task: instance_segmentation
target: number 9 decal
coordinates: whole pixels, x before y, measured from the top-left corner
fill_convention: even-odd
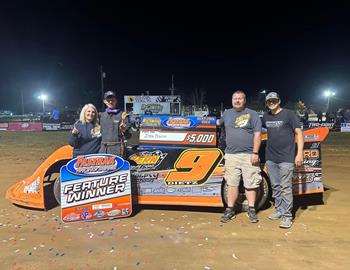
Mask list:
[[[165,183],[168,185],[200,185],[205,183],[210,177],[217,166],[223,158],[223,154],[221,150],[217,148],[210,148],[208,149],[190,149],[183,151],[177,160],[174,165],[174,169],[169,171],[169,172],[165,179]]]

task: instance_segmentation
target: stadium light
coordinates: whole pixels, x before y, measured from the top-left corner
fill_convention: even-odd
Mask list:
[[[326,90],[324,91],[324,95],[327,99],[327,103],[326,110],[328,113],[330,101],[331,97],[335,96],[335,92],[331,90]]]
[[[45,113],[45,100],[47,100],[48,96],[46,94],[42,94],[38,96],[38,99],[42,100],[42,104],[43,114]]]

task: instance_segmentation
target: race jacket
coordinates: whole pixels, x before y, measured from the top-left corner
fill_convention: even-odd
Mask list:
[[[122,135],[120,131],[119,125],[121,124],[122,118],[122,111],[120,110],[116,113],[104,112],[101,114],[100,121],[102,137],[102,143],[111,144],[120,144],[121,142],[121,137]],[[130,123],[128,118],[125,119],[125,125],[126,123],[128,129],[130,127]]]

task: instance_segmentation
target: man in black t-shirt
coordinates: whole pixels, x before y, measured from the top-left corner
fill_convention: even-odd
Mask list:
[[[274,92],[270,92],[266,97],[266,102],[269,112],[265,113],[262,120],[262,125],[267,128],[268,138],[266,149],[266,163],[275,201],[275,212],[269,216],[269,219],[276,220],[281,218],[280,228],[291,228],[293,220],[292,214],[293,202],[292,180],[294,165],[299,166],[303,165],[303,148],[304,142],[300,122],[295,113],[287,109],[281,108],[279,95]],[[297,153],[295,156],[295,138],[297,143]]]

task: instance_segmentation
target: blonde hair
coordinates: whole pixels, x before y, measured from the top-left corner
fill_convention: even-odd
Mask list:
[[[80,113],[80,115],[79,119],[82,124],[86,124],[87,123],[85,115],[86,111],[90,108],[94,110],[95,114],[95,116],[92,122],[94,126],[94,127],[91,131],[92,135],[95,135],[100,134],[100,130],[101,130],[99,123],[98,114],[98,112],[96,108],[93,104],[85,104]]]

